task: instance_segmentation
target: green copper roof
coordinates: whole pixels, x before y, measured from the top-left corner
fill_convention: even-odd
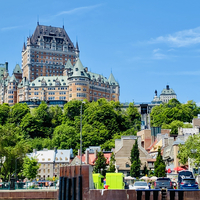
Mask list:
[[[118,85],[118,83],[115,79],[112,73],[111,73],[108,80],[110,85]]]
[[[161,95],[176,95],[176,94],[173,89],[169,88],[169,85],[167,85],[165,89],[162,90]]]
[[[101,81],[101,82],[105,83],[108,82],[108,79],[105,77],[99,74],[94,73],[90,72],[87,72],[87,73],[89,76],[91,80],[97,79],[95,80],[97,81],[100,77]]]
[[[8,82],[9,82],[11,77],[8,76],[4,81],[5,86],[8,86]]]
[[[10,79],[9,82],[18,82],[15,76],[13,75],[15,74],[13,74]]]
[[[65,69],[68,68],[69,68],[73,69],[73,65],[72,65],[70,60],[68,58],[66,65],[65,64]]]
[[[0,78],[1,80],[4,75],[5,68],[4,67],[0,67]],[[1,65],[0,64],[0,66],[1,66]]]
[[[6,70],[6,65],[4,64],[0,64],[0,81],[4,75],[4,71]]]
[[[46,86],[44,87],[49,86],[68,86],[68,79],[67,81],[68,77],[66,76],[41,76],[37,78],[28,85],[37,87],[42,86]],[[43,84],[45,85],[42,85]]]
[[[78,59],[74,67],[72,76],[70,77],[87,77],[88,79],[88,76],[84,69],[84,68],[80,60]]]
[[[17,64],[16,63],[15,70],[14,68],[13,73],[22,73],[22,71],[19,65]]]

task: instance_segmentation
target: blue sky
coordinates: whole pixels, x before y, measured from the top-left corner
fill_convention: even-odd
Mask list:
[[[80,58],[84,66],[93,72],[109,77],[111,70],[120,85],[120,102],[149,102],[153,99],[155,88],[160,94],[167,84],[177,93],[178,100],[183,103],[189,100],[193,100],[198,103],[200,102],[200,95],[199,91],[200,79],[200,26],[199,15],[200,0],[195,0],[189,1],[183,0],[169,1],[151,0],[132,0],[104,1],[76,0],[72,1],[64,0],[59,0],[55,1],[51,0],[17,0],[9,0],[5,1],[0,1],[0,63],[9,62],[9,69],[10,75],[16,63],[21,65],[21,51],[27,36],[32,35],[36,27],[38,18],[41,25],[48,25],[60,27],[64,24],[66,31],[74,44],[78,40],[80,51]]]

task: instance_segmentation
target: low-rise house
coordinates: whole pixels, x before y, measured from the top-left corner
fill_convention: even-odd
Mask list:
[[[116,166],[117,172],[121,172],[124,173],[125,176],[129,176],[130,174],[130,168],[131,164],[130,160],[131,150],[137,139],[138,139],[138,146],[139,150],[140,158],[142,165],[141,164],[141,169],[142,171],[144,167],[147,162],[148,159],[151,159],[151,157],[148,153],[141,145],[141,137],[133,136],[122,136],[121,139],[116,139],[115,142],[115,154]]]
[[[178,158],[177,157],[179,149],[179,144],[185,144],[184,139],[185,138],[180,136],[178,137],[177,137],[175,141],[171,138],[172,137],[168,138],[168,147],[167,145],[164,149],[163,147],[163,159],[165,162],[166,166],[166,170],[171,169],[168,171],[174,171],[174,169],[178,167],[182,167],[183,165],[180,163]]]
[[[170,136],[170,131],[172,130],[168,129],[158,129],[158,127],[154,127],[151,128],[153,129],[148,129],[142,130],[137,133],[138,134],[136,135],[141,137],[141,145],[143,148],[149,152],[151,148],[150,148],[152,144],[154,144],[155,140],[156,141],[161,139],[157,139],[157,137],[161,137],[160,135],[166,135],[162,137],[168,137]],[[155,130],[154,128],[155,128],[157,129]]]
[[[53,150],[44,149],[40,151],[38,151],[34,149],[33,151],[34,152],[27,155],[30,157],[36,158],[36,159],[40,165],[40,167],[38,173],[38,178],[46,179],[48,177],[59,177],[60,171],[60,167],[65,166],[70,164],[70,161],[73,157],[73,150],[71,149],[67,150],[63,149],[56,149],[56,148]]]
[[[185,128],[179,127],[178,130],[178,135],[184,135],[182,136],[187,135],[189,136],[190,135],[195,135],[199,134],[199,128],[200,127],[196,126],[193,128]]]
[[[90,146],[90,147],[86,149],[85,154],[82,154],[82,164],[88,164],[92,166],[94,166],[97,158],[97,153],[101,151],[101,147],[99,146]],[[70,164],[71,165],[80,165],[81,163],[80,151],[78,151],[78,155],[74,158]],[[109,165],[110,159],[112,152],[113,151],[104,151],[103,149],[104,158],[105,156],[107,165]]]

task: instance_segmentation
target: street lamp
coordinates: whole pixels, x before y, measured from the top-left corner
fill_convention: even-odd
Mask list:
[[[82,164],[82,104],[86,102],[82,101],[81,104],[80,117],[80,154],[81,166]]]

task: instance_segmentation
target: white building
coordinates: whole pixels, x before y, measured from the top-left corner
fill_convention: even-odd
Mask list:
[[[73,158],[73,151],[72,149],[66,150],[62,149],[58,149],[57,151],[56,147],[54,150],[42,149],[44,150],[38,151],[34,149],[33,152],[33,153],[27,155],[30,157],[36,158],[36,159],[40,165],[40,167],[38,173],[38,178],[42,178],[44,179],[48,177],[58,177],[60,172],[60,167],[68,165],[70,163],[70,159]]]

